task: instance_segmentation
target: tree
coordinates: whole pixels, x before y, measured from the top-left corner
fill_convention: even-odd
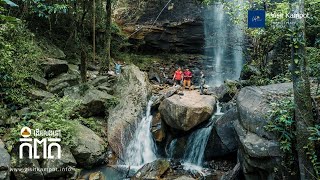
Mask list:
[[[104,54],[105,54],[101,60],[100,74],[108,71],[109,69],[109,65],[111,61],[111,50],[110,52],[111,44],[111,25],[112,20],[111,19],[112,12],[111,7],[111,1],[113,0],[106,0],[106,22],[105,26],[106,26],[105,32],[105,36],[103,41],[104,45],[103,46],[105,50],[104,49]]]
[[[80,72],[82,84],[83,83],[87,82],[87,57],[85,48],[82,45],[81,48],[81,54],[80,59],[81,57],[80,66]]]
[[[291,67],[290,67],[292,76],[293,84],[294,97],[295,107],[296,133],[296,139],[297,143],[296,148],[298,155],[300,178],[302,180],[312,179],[313,170],[312,164],[308,158],[306,147],[308,144],[307,140],[310,135],[308,131],[308,127],[311,127],[313,123],[312,103],[311,101],[310,84],[307,67],[308,65],[308,61],[305,57],[305,18],[297,19],[291,18],[292,22],[291,29]],[[291,0],[291,10],[292,14],[297,13],[304,14],[304,0]]]

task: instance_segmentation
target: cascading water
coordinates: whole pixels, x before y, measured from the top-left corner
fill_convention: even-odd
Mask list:
[[[166,147],[166,153],[168,157],[172,158],[174,154],[175,147],[177,142],[177,139],[173,139],[169,145],[167,149]]]
[[[228,15],[224,11],[223,4],[217,3],[216,4],[209,6],[207,10],[204,13],[204,21],[205,43],[206,43],[205,50],[205,54],[208,59],[206,66],[211,73],[206,77],[209,77],[208,84],[212,86],[218,86],[222,84],[224,80],[229,79],[234,80],[239,78],[241,71],[243,62],[242,47],[243,38],[243,34],[239,26],[232,24]],[[237,4],[242,2],[238,1],[233,3]]]
[[[151,108],[153,102],[151,99],[148,103],[145,116],[142,118],[141,122],[137,125],[135,133],[133,136],[133,138],[130,142],[125,152],[124,159],[125,164],[131,166],[141,166],[145,164],[153,161],[157,159],[156,152],[156,146],[152,137],[152,135],[150,131],[151,121],[152,121]]]
[[[205,175],[205,174],[202,167],[204,160],[204,154],[213,126],[215,120],[216,120],[217,116],[220,116],[225,114],[221,112],[221,108],[219,102],[217,102],[216,105],[216,109],[217,109],[215,113],[211,118],[207,125],[205,127],[198,129],[191,134],[188,139],[185,152],[184,151],[183,161],[184,169],[194,171],[196,171],[203,175]],[[169,155],[173,151],[176,144],[177,139],[174,139],[170,144],[169,146],[168,153]]]
[[[221,112],[222,106],[221,108],[220,103],[218,100],[216,103],[216,111],[215,115],[222,115],[225,113]]]
[[[196,166],[200,166],[203,164],[204,154],[205,149],[211,132],[213,126],[211,125],[213,124],[212,121],[213,118],[211,118],[211,120],[207,126],[203,128],[197,130],[192,133],[188,139],[188,141],[185,152],[184,157],[184,163],[198,165]]]

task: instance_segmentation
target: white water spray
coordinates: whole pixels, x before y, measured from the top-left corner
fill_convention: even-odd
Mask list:
[[[150,130],[151,126],[152,117],[151,112],[151,107],[153,102],[151,99],[148,103],[146,113],[136,128],[135,135],[134,133],[133,138],[130,142],[125,152],[124,159],[126,165],[133,166],[141,166],[145,164],[153,161],[157,159],[156,154],[156,147]]]
[[[210,122],[204,127],[193,132],[188,139],[188,141],[183,159],[184,163],[183,162],[184,168],[184,169],[189,170],[194,170],[198,172],[202,173],[202,167],[204,159],[204,153],[213,127],[213,123],[216,118],[216,116],[220,116],[225,114],[221,112],[222,106],[221,108],[220,104],[218,100],[216,104],[217,108],[215,114],[211,117]],[[171,145],[173,144],[170,144],[170,149],[172,148]]]
[[[239,78],[241,71],[243,62],[242,47],[243,38],[243,34],[239,26],[233,24],[230,20],[229,16],[225,13],[223,4],[219,3],[215,3],[214,5],[210,6],[204,14],[204,27],[206,48],[205,49],[205,54],[208,58],[207,67],[211,67],[212,73],[208,80],[208,84],[212,86],[218,86],[222,84],[227,79],[235,80]],[[233,3],[236,5],[241,4],[241,0]]]
[[[222,106],[221,108],[220,103],[218,100],[216,103],[216,111],[215,115],[222,115],[225,113],[221,112]]]
[[[184,163],[197,165],[198,166],[202,166],[204,158],[204,154],[207,143],[213,126],[212,127],[212,122],[209,122],[209,123],[206,127],[199,129],[195,131],[189,136],[188,141],[185,152],[184,157]]]

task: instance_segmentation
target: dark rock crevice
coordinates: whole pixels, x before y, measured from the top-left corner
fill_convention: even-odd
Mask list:
[[[155,53],[163,52],[172,53],[179,53],[202,54],[204,51],[205,40],[204,33],[204,26],[202,14],[204,9],[201,4],[196,1],[190,0],[172,0],[166,8],[162,12],[157,20],[156,19],[162,9],[168,1],[162,0],[155,2],[152,0],[144,1],[143,5],[136,7],[137,2],[124,0],[119,3],[115,10],[116,12],[114,16],[117,23],[125,33],[127,33],[129,37],[129,41],[132,45],[132,50]],[[135,13],[135,17],[131,15]]]

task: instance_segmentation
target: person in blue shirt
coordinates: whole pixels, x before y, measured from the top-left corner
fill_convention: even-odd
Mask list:
[[[114,62],[115,66],[115,74],[117,74],[117,75],[121,73],[121,68],[123,65],[119,62],[121,61],[116,61],[118,62]]]

